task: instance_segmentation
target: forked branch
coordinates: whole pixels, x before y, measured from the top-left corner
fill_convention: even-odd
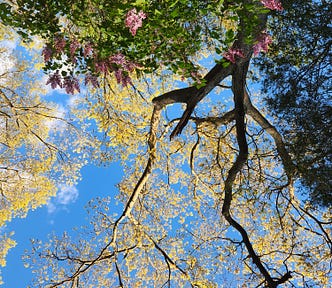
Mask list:
[[[153,164],[155,159],[155,148],[157,140],[157,135],[156,137],[157,129],[159,124],[161,111],[163,107],[159,105],[155,105],[152,115],[150,125],[150,133],[148,141],[149,149],[149,157],[144,171],[137,183],[129,199],[126,204],[122,214],[115,222],[113,228],[111,241],[108,242],[94,259],[80,264],[76,271],[72,275],[61,281],[51,285],[50,287],[58,287],[67,282],[71,282],[91,268],[97,263],[106,259],[115,257],[120,251],[116,251],[116,249],[113,251],[109,251],[109,247],[115,246],[116,241],[119,227],[120,223],[130,216],[130,214],[140,194],[152,171]]]
[[[122,214],[117,220],[114,225],[113,230],[113,234],[112,239],[108,246],[115,244],[117,235],[118,227],[121,222],[129,216],[139,196],[151,173],[155,158],[156,154],[156,145],[157,137],[156,135],[160,119],[161,109],[162,111],[163,106],[155,104],[151,119],[150,129],[150,133],[148,141],[149,149],[149,157],[144,171],[142,175],[138,181],[129,199],[126,204]]]
[[[253,247],[246,231],[241,224],[238,223],[231,215],[230,210],[231,206],[234,182],[238,173],[240,172],[248,157],[248,145],[246,140],[245,115],[245,106],[244,102],[245,94],[245,81],[249,63],[244,63],[244,65],[240,65],[236,68],[232,78],[232,89],[234,94],[236,127],[236,132],[239,149],[239,153],[234,163],[230,169],[226,180],[224,190],[225,194],[222,209],[222,214],[232,227],[236,229],[241,235],[242,239],[253,262],[257,267],[267,283],[268,287],[274,288],[281,284],[286,282],[291,276],[290,272],[275,280],[272,277],[263,264],[260,258],[256,253]]]
[[[185,126],[186,126],[197,104],[217,86],[218,86],[220,82],[230,75],[231,75],[233,69],[233,65],[229,65],[226,67],[219,63],[214,66],[206,75],[202,80],[207,84],[202,87],[198,89],[194,86],[186,88],[174,90],[166,93],[153,99],[153,103],[163,106],[175,103],[186,103],[187,106],[180,120],[177,125],[174,129],[170,136],[171,139],[180,134]]]

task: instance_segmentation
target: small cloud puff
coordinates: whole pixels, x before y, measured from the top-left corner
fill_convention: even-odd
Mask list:
[[[74,186],[70,186],[62,184],[58,186],[58,192],[55,198],[49,202],[47,206],[48,212],[50,214],[54,213],[57,209],[58,208],[65,209],[67,205],[76,202],[77,199],[79,195],[79,193],[78,189]]]
[[[74,203],[77,199],[79,194],[77,188],[74,186],[60,185],[59,190],[60,188],[60,190],[56,198],[57,198],[58,203],[65,205],[72,203]]]

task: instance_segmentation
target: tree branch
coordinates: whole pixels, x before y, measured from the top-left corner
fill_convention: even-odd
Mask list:
[[[121,216],[117,220],[114,225],[113,230],[113,234],[111,242],[107,245],[109,246],[113,245],[116,241],[118,227],[121,222],[130,215],[131,212],[141,192],[151,173],[153,164],[155,159],[155,155],[156,149],[155,147],[157,138],[156,134],[160,119],[161,109],[162,111],[163,106],[155,103],[154,108],[151,119],[150,130],[150,135],[148,140],[149,150],[149,157],[144,171],[142,175],[138,181],[128,201],[127,202],[123,212]]]
[[[277,149],[278,153],[281,158],[284,168],[288,178],[288,181],[291,182],[295,171],[295,167],[288,152],[285,147],[284,141],[283,141],[282,137],[275,127],[271,124],[269,122],[260,112],[257,108],[252,105],[250,98],[246,89],[244,92],[244,104],[246,108],[248,114],[274,139]]]
[[[217,86],[218,86],[220,82],[232,73],[233,65],[229,65],[226,67],[219,63],[214,66],[207,74],[202,80],[207,84],[199,89],[193,86],[186,88],[174,90],[166,93],[153,99],[153,103],[163,106],[176,103],[186,103],[187,106],[179,122],[172,132],[170,137],[171,139],[180,134],[185,126],[186,126],[197,104]]]
[[[222,209],[222,214],[232,227],[233,227],[242,235],[242,239],[253,262],[257,267],[267,283],[268,287],[274,288],[288,280],[291,276],[290,272],[288,272],[280,278],[276,280],[273,279],[270,274],[264,266],[260,258],[256,253],[253,247],[246,231],[231,215],[230,210],[232,199],[233,184],[237,175],[241,170],[248,157],[248,145],[246,140],[245,115],[244,103],[245,91],[245,81],[249,63],[249,61],[246,63],[238,64],[232,76],[232,89],[234,94],[236,127],[236,133],[239,149],[239,153],[231,169],[229,170],[224,189],[225,193]]]

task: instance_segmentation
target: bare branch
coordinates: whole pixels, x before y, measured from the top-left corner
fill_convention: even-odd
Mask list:
[[[284,141],[283,141],[282,137],[275,127],[271,124],[269,122],[251,102],[248,92],[245,89],[244,94],[244,104],[246,108],[248,114],[274,139],[277,149],[278,153],[282,160],[285,171],[288,177],[288,181],[291,182],[295,171],[295,167],[288,152],[285,147]]]
[[[148,142],[149,148],[149,157],[144,171],[142,175],[136,185],[129,199],[126,204],[125,208],[121,216],[117,220],[114,225],[113,230],[113,236],[111,241],[107,246],[113,245],[116,241],[118,227],[121,222],[130,215],[131,211],[133,208],[141,192],[151,173],[153,164],[155,159],[155,147],[157,139],[156,135],[158,126],[160,120],[160,116],[163,106],[155,104],[151,120],[150,133]]]
[[[117,264],[117,262],[115,262],[115,265],[118,276],[119,282],[119,286],[123,288],[125,286],[123,284],[120,270]]]

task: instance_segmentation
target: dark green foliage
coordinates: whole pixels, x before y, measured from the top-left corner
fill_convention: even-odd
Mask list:
[[[331,55],[332,35],[331,21],[332,17],[332,5],[324,1],[296,1],[284,1],[285,11],[272,19],[270,27],[274,38],[274,44],[269,51],[268,58],[262,58],[256,61],[260,68],[264,73],[264,91],[267,95],[267,103],[274,113],[279,116],[281,128],[297,165],[301,181],[309,190],[311,203],[331,207],[332,203],[332,99]]]

